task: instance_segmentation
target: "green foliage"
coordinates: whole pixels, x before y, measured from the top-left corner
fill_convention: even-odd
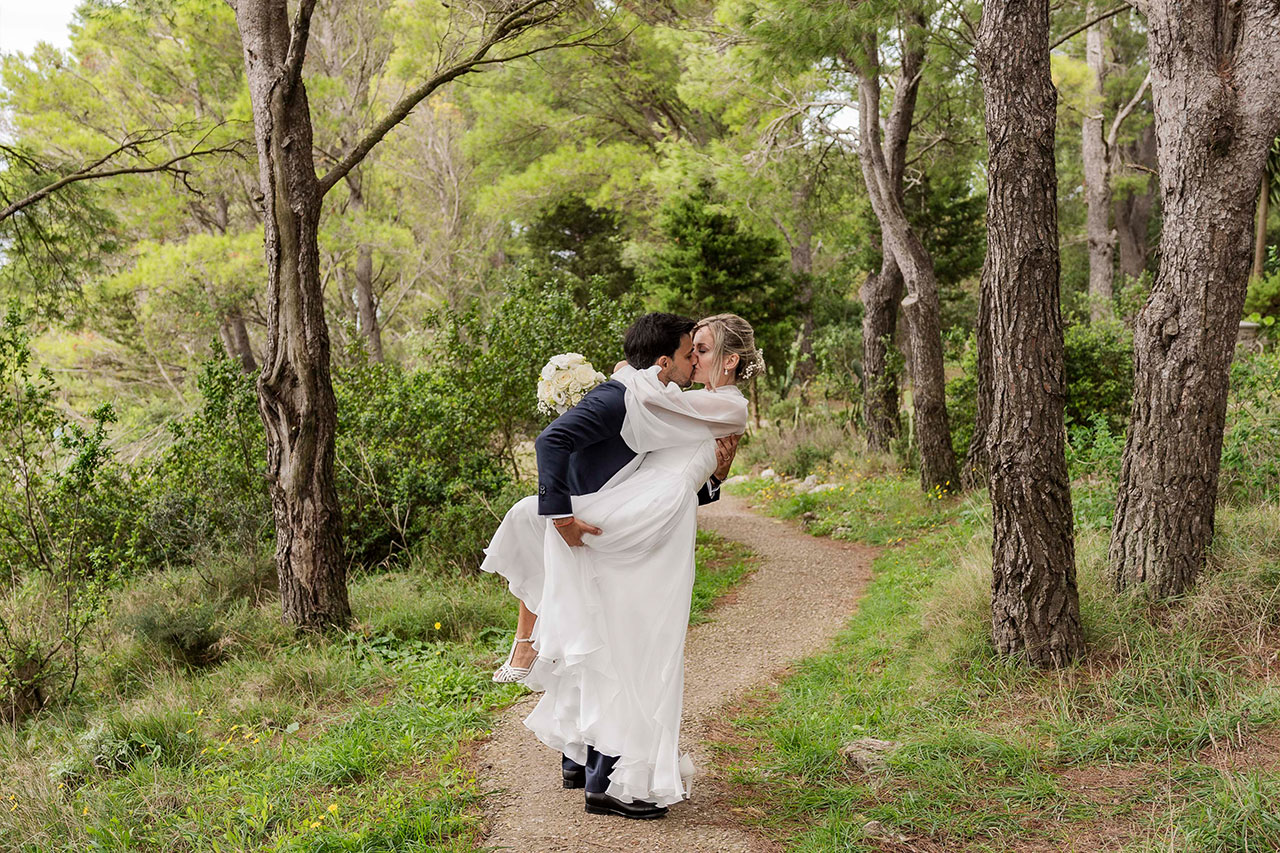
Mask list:
[[[1066,386],[1065,416],[1068,424],[1088,424],[1096,413],[1104,416],[1113,431],[1120,430],[1128,420],[1132,395],[1133,368],[1132,333],[1118,321],[1079,323],[1067,326],[1064,332],[1064,359]]]
[[[579,352],[606,377],[623,357],[622,340],[624,331],[641,311],[634,296],[611,297],[607,280],[591,279],[583,284],[558,278],[539,280],[529,270],[521,270],[506,281],[504,300],[487,314],[477,304],[464,311],[444,312],[433,319],[439,333],[432,356],[432,364],[446,374],[454,393],[465,399],[477,428],[492,436],[497,456],[515,465],[515,445],[539,432],[548,420],[537,412],[536,380],[550,356],[570,351]]]
[[[946,382],[945,390],[948,415],[953,449],[958,459],[962,460],[966,458],[972,438],[977,414],[977,392],[978,374],[976,333],[970,333],[961,355],[960,364],[961,372]]]
[[[1271,325],[1280,314],[1280,269],[1259,278],[1250,279],[1248,286],[1243,311],[1245,317],[1256,322],[1271,318],[1267,325]]]
[[[337,485],[343,508],[346,547],[355,560],[367,565],[379,562],[428,537],[442,556],[472,559],[474,542],[450,540],[437,522],[443,509],[452,504],[476,503],[499,492],[507,480],[501,460],[492,453],[490,422],[484,415],[483,388],[473,386],[440,364],[435,369],[409,372],[394,364],[355,359],[355,363],[334,370],[340,425],[336,439]]]
[[[642,278],[659,307],[697,317],[726,312],[738,313],[754,326],[758,344],[776,373],[784,364],[795,334],[794,285],[783,272],[778,241],[751,233],[733,216],[727,213],[708,182],[702,182],[691,191],[675,196],[658,214],[658,224],[663,242],[642,271]]]
[[[53,698],[75,689],[86,631],[101,616],[105,590],[117,575],[131,571],[151,556],[145,530],[124,476],[112,469],[112,454],[106,444],[106,428],[116,419],[111,406],[102,406],[91,412],[88,426],[73,421],[56,405],[53,375],[33,363],[26,316],[12,308],[0,324],[0,466],[7,474],[0,483],[0,550],[3,554],[3,574],[0,578],[0,693],[4,698],[0,719],[16,719],[40,709]]]
[[[150,494],[150,525],[156,530],[172,560],[185,561],[201,550],[220,542],[222,549],[255,556],[268,540],[272,531],[272,515],[266,480],[265,435],[257,406],[254,376],[245,373],[238,362],[224,355],[204,363],[196,380],[202,404],[200,410],[168,425],[173,441],[152,465],[146,481]]]
[[[623,234],[618,215],[610,209],[593,207],[579,195],[574,194],[561,199],[546,209],[528,227],[523,236],[529,255],[529,262],[535,272],[566,273],[584,283],[593,278],[598,279],[603,292],[616,298],[631,291],[635,282],[634,272],[622,263]],[[585,290],[577,295],[580,304],[586,304],[591,297]]]
[[[1260,353],[1238,354],[1231,366],[1231,389],[1222,453],[1219,490],[1221,497],[1240,502],[1273,500],[1280,496],[1280,353],[1272,350]]]

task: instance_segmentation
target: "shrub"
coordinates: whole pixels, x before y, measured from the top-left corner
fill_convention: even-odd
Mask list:
[[[124,622],[140,640],[157,648],[173,661],[191,667],[208,666],[221,658],[220,644],[223,638],[221,615],[226,602],[219,597],[207,597],[196,577],[185,572],[159,573],[134,585],[125,602]]]
[[[272,512],[266,484],[265,434],[257,406],[254,377],[245,373],[237,360],[221,355],[204,363],[196,380],[203,404],[198,412],[170,424],[173,441],[146,472],[150,523],[164,544],[167,559],[182,563],[188,562],[210,542],[222,542],[247,555],[260,553],[272,531]]]
[[[974,429],[977,410],[977,347],[976,334],[971,333],[961,354],[960,363],[961,372],[946,383],[945,394],[953,449],[960,463],[966,458]]]
[[[796,417],[790,424],[783,421],[777,426],[749,432],[740,448],[739,457],[748,467],[769,466],[782,473],[803,479],[832,460],[839,452],[850,446],[851,440],[848,428],[832,418],[811,414],[805,417]],[[775,406],[775,411],[780,407],[794,407],[794,403],[783,401]]]
[[[813,349],[818,374],[825,384],[828,395],[834,395],[850,403],[845,415],[850,423],[860,422],[863,393],[862,384],[862,335],[860,323],[855,322],[826,324],[814,332]]]
[[[1280,317],[1280,269],[1261,278],[1251,279],[1248,285],[1243,311],[1245,316],[1258,315],[1258,318],[1275,317]]]
[[[1121,431],[1127,422],[1132,399],[1133,362],[1131,333],[1118,321],[1072,324],[1064,331],[1066,393],[1065,412],[1067,423],[1088,424],[1096,414],[1102,416],[1113,431]]]
[[[340,422],[336,443],[336,481],[343,509],[347,549],[353,559],[366,565],[384,561],[429,536],[447,550],[453,544],[435,535],[436,524],[446,506],[474,501],[474,495],[491,495],[500,491],[509,478],[490,442],[490,421],[484,414],[483,389],[461,381],[447,369],[411,372],[394,365],[365,361],[334,372]]]
[[[16,721],[45,707],[51,700],[69,695],[77,685],[85,633],[102,614],[105,593],[115,577],[144,562],[149,547],[145,527],[139,520],[127,477],[116,470],[105,432],[116,416],[110,406],[100,406],[90,414],[88,427],[69,419],[55,403],[55,386],[49,371],[33,364],[26,317],[12,308],[0,324],[0,464],[8,475],[0,479],[0,653],[0,719]]]
[[[1270,352],[1238,354],[1231,367],[1231,391],[1223,443],[1219,490],[1223,497],[1240,501],[1274,500],[1280,493],[1280,353]]]

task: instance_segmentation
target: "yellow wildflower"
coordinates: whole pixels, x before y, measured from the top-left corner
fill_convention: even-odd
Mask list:
[[[328,811],[331,813],[336,813],[338,809],[338,803],[331,803],[328,807]]]
[[[318,819],[317,821],[313,821],[310,825],[311,829],[317,828],[321,826],[321,823]]]
[[[439,622],[435,622],[433,627],[437,630],[441,629],[443,623]]]

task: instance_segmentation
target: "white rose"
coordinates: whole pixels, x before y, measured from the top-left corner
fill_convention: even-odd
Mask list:
[[[581,363],[573,368],[572,371],[574,378],[581,387],[591,387],[596,381],[597,372],[587,363]]]

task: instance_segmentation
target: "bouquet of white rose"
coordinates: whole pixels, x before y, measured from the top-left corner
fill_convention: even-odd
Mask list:
[[[540,412],[550,415],[562,414],[579,402],[587,392],[606,380],[606,376],[595,369],[580,353],[566,353],[552,357],[542,370],[537,386],[538,408]]]

